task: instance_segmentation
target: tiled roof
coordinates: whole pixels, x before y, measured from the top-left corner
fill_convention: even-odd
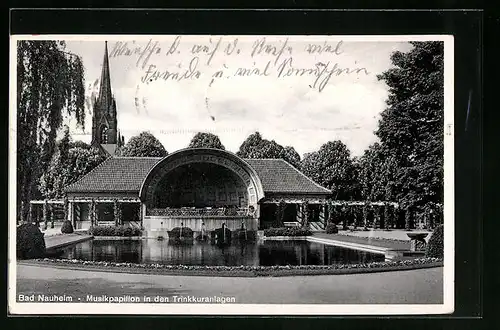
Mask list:
[[[110,157],[96,168],[76,182],[65,189],[66,192],[77,192],[81,193],[90,192],[134,192],[139,193],[143,181],[146,177],[148,173],[162,158],[152,157]],[[292,193],[315,194],[330,194],[330,191],[318,185],[288,163],[280,159],[243,159],[255,170],[261,181],[265,193]]]
[[[139,192],[143,181],[149,171],[162,158],[150,157],[110,157],[82,178],[65,189],[66,192]]]
[[[292,193],[325,194],[329,194],[332,192],[317,184],[290,164],[282,159],[244,159],[257,173],[261,181],[265,193],[269,192],[276,193]]]

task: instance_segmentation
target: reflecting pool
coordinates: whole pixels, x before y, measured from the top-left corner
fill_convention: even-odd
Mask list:
[[[92,261],[127,262],[132,263],[156,263],[176,265],[205,265],[238,266],[242,265],[253,266],[296,265],[329,265],[339,263],[364,263],[376,261],[384,261],[384,255],[305,241],[272,241],[268,240],[246,241],[236,241],[224,246],[203,242],[194,241],[188,242],[178,242],[166,240],[142,239],[144,240],[93,240],[82,242],[66,248],[59,254],[58,259],[78,259]]]

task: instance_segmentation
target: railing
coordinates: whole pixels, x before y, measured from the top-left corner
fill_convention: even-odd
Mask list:
[[[163,208],[155,208],[147,210],[147,215],[152,216],[180,217],[208,217],[231,216],[246,216],[250,215],[248,208]]]

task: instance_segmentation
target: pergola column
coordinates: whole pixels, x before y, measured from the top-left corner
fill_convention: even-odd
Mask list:
[[[89,214],[91,222],[91,226],[97,226],[98,224],[97,218],[96,201],[93,199],[92,199],[89,205]]]
[[[146,209],[146,205],[145,203],[141,203],[139,207],[138,212],[139,220],[141,225],[141,229],[143,227],[143,223],[144,215],[145,217],[147,211]]]
[[[63,202],[64,210],[64,219],[65,221],[69,220],[69,202],[67,198],[68,197],[65,197]]]
[[[346,204],[344,203],[341,207],[341,212],[340,212],[343,218],[342,221],[342,226],[343,230],[347,230],[348,228],[348,222],[347,224],[348,219],[347,212],[348,208]]]
[[[389,210],[389,206],[386,202],[384,206],[384,228],[385,230],[389,230],[390,228],[390,223],[391,223],[389,218],[390,216]]]
[[[119,224],[119,214],[118,216],[119,210],[119,205],[117,199],[114,199],[113,202],[113,214],[114,218],[115,226],[118,226]]]
[[[303,227],[309,227],[309,220],[308,207],[308,203],[307,201],[302,203],[303,213]]]
[[[302,225],[303,219],[303,217],[302,204],[296,204],[296,222],[297,222]]]
[[[74,204],[73,202],[69,202],[68,205],[68,220],[70,221],[74,228],[75,228],[74,213]]]
[[[374,210],[374,221],[373,228],[375,229],[379,229],[380,227],[380,206],[376,206]]]
[[[359,212],[360,213],[358,209],[354,208],[351,205],[351,210],[354,217],[354,229],[358,228],[359,226],[360,220],[359,222],[360,216]]]
[[[33,205],[30,201],[29,206],[28,222],[31,223],[32,223],[32,215],[33,209]]]
[[[327,204],[323,203],[320,205],[319,222],[322,223],[324,225],[328,224],[327,223],[326,218],[326,205]]]
[[[50,205],[50,209],[49,207],[50,213],[49,211],[50,216],[51,228],[54,228],[54,222],[55,218],[54,205]]]
[[[49,212],[48,208],[48,204],[47,200],[44,200],[43,209],[43,215],[44,229],[46,230],[48,227],[48,212]]]
[[[368,205],[366,202],[363,208],[363,224],[364,230],[367,230],[368,224]]]
[[[36,224],[38,228],[40,225],[40,209],[38,206],[36,209]]]
[[[405,214],[405,230],[411,230],[411,218],[412,214],[411,211],[411,207],[408,207]]]

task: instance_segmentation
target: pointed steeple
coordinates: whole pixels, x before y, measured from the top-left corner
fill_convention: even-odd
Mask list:
[[[99,93],[98,101],[99,101],[101,108],[111,109],[113,100],[112,97],[110,77],[109,62],[108,54],[107,41],[105,41],[105,47],[101,75]]]
[[[117,133],[118,127],[117,122],[116,103],[113,97],[111,89],[110,71],[108,54],[107,41],[105,43],[104,55],[102,67],[99,91],[97,98],[94,102],[93,107],[92,132],[92,145],[106,145],[117,144],[118,140]]]

